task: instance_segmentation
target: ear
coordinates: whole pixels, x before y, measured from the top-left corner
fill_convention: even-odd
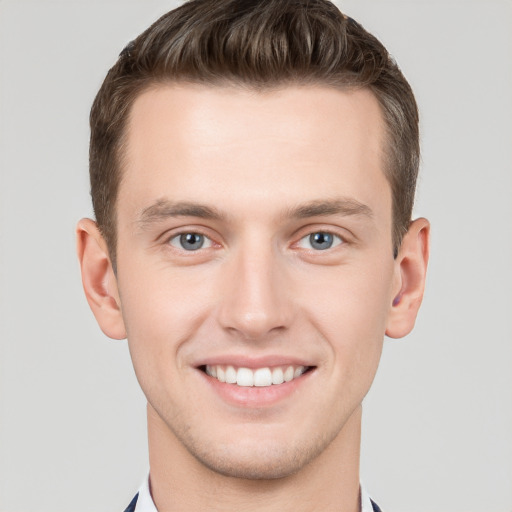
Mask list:
[[[82,219],[78,224],[76,229],[77,243],[77,253],[81,268],[83,286],[88,303],[102,331],[109,337],[115,339],[126,339],[126,332],[122,315],[116,277],[109,256],[107,245],[95,222],[89,219]]]
[[[392,338],[400,338],[406,335],[413,329],[419,308],[423,297],[429,253],[429,246],[430,224],[426,219],[421,218],[412,222],[407,233],[403,238],[399,253],[395,262],[395,282],[396,280],[394,299],[390,307],[387,324],[386,335]]]

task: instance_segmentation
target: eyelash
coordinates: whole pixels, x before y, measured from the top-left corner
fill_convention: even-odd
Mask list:
[[[171,246],[183,252],[190,253],[195,253],[202,249],[207,249],[211,248],[215,245],[219,245],[214,242],[211,237],[200,231],[196,230],[191,230],[189,231],[182,231],[178,233],[174,234],[166,239],[166,244]],[[181,244],[183,236],[184,237],[188,235],[194,235],[199,236],[203,238],[203,242],[200,247],[195,250],[188,250],[184,248]],[[204,245],[205,241],[208,245],[206,248]],[[178,242],[175,244],[171,243],[176,240]]]
[[[313,231],[310,231],[293,244],[292,247],[298,247],[306,251],[318,253],[326,252],[346,243],[346,240],[341,236],[328,230],[317,230]],[[198,230],[191,230],[189,231],[182,231],[171,236],[166,239],[166,244],[171,246],[180,251],[191,254],[197,253],[202,249],[209,249],[216,245],[220,246],[220,244],[216,244],[208,235]],[[332,237],[332,245],[323,249],[311,247],[301,247],[301,243],[305,242],[311,245],[312,241],[311,238],[315,235],[327,235],[327,237]],[[196,250],[188,250],[183,247],[183,237],[188,236],[189,235],[193,235],[202,237],[202,243]],[[323,243],[321,241],[317,243]],[[205,243],[208,245],[205,247]]]
[[[312,244],[312,240],[311,240],[314,235],[323,235],[323,238],[326,238],[325,235],[332,238],[332,245],[323,249],[316,249],[312,247],[300,247],[306,250],[314,252],[319,252],[328,251],[336,247],[345,243],[345,240],[339,235],[326,230],[318,230],[310,232],[301,238],[294,245],[299,247],[301,243],[305,241],[309,241],[310,246]],[[321,244],[321,242],[316,242]]]

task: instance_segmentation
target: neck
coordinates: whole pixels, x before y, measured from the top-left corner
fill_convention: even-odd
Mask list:
[[[359,467],[361,420],[361,406],[355,410],[336,437],[320,455],[294,474],[273,480],[249,480],[222,475],[206,467],[188,452],[149,404],[148,406],[148,424],[151,494],[159,512],[172,512],[185,510],[189,512],[218,511],[229,512],[233,511],[254,512],[264,510],[268,512],[310,512],[318,510],[335,510],[341,512],[359,512]]]

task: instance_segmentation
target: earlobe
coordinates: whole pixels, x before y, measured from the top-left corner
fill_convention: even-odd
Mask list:
[[[412,222],[408,231],[404,237],[395,263],[396,267],[397,285],[389,312],[386,335],[392,338],[400,338],[406,335],[413,329],[418,311],[423,297],[429,253],[430,224],[426,219],[421,218]]]
[[[89,219],[82,219],[78,224],[76,229],[77,243],[77,253],[81,269],[83,286],[88,303],[102,331],[109,337],[115,339],[121,339],[126,338],[126,332],[122,315],[116,277],[114,273],[108,252],[107,245],[95,222]]]

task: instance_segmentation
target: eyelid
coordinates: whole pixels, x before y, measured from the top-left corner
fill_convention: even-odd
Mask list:
[[[167,239],[167,243],[172,246],[179,250],[182,250],[186,252],[197,252],[203,249],[207,249],[213,246],[213,240],[205,234],[194,231],[186,231],[181,233],[175,234]],[[198,235],[202,236],[205,241],[202,246],[195,250],[188,251],[180,245],[180,240],[181,236],[185,235],[190,234]],[[178,240],[176,244],[173,243],[174,240]]]
[[[323,229],[317,229],[315,230],[309,231],[306,235],[302,236],[294,245],[302,249],[310,251],[319,252],[326,252],[331,250],[347,242],[346,241],[345,238],[338,233],[329,230]],[[316,249],[312,247],[300,247],[301,242],[305,241],[309,241],[310,236],[318,233],[328,234],[333,237],[333,244],[331,247],[324,249]],[[335,242],[337,238],[338,242]]]
[[[210,230],[203,227],[195,225],[196,226],[181,226],[178,228],[171,229],[162,234],[158,238],[164,246],[171,246],[172,248],[183,252],[190,253],[198,252],[203,249],[209,249],[216,246],[219,247],[223,244],[216,241]],[[176,239],[185,234],[195,234],[203,236],[209,243],[207,247],[203,246],[195,251],[188,251],[176,244],[176,245],[171,244],[172,240]]]
[[[328,223],[318,222],[313,222],[309,224],[304,225],[297,229],[295,231],[291,238],[296,241],[291,244],[294,245],[306,237],[316,233],[326,233],[340,238],[345,243],[353,243],[357,238],[351,230],[341,226]]]

